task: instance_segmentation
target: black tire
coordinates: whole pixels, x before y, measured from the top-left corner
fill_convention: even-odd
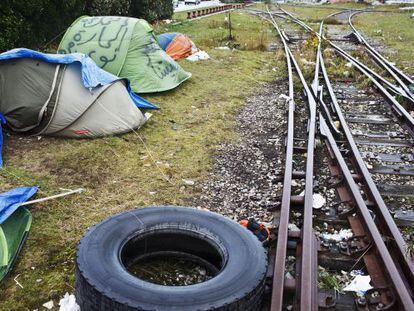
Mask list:
[[[82,310],[120,310],[124,311],[137,310],[175,310],[179,311],[196,310],[259,310],[264,289],[267,266],[266,251],[256,237],[239,224],[218,214],[191,208],[166,206],[168,207],[151,207],[138,209],[116,215],[91,228],[81,240],[77,253],[75,279],[76,299]],[[165,286],[152,283],[139,279],[128,272],[126,267],[137,257],[152,252],[173,252],[186,253],[207,261],[219,269],[218,274],[205,282],[186,286]]]

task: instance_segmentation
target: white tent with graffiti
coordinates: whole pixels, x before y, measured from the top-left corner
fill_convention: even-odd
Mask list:
[[[191,77],[191,74],[183,70],[159,45],[151,27],[145,20],[133,18],[112,16],[90,17],[84,16],[76,20],[68,29],[59,46],[58,53],[63,54],[78,52],[86,54],[94,60],[99,67],[121,78],[129,78],[132,90],[137,93],[148,93],[164,91],[172,89]]]

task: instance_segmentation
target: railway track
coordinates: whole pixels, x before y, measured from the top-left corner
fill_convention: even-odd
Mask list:
[[[398,69],[371,46],[352,24],[352,19],[358,12],[349,12],[348,21],[354,37],[344,38],[350,42],[357,41],[365,47],[375,64],[387,73],[385,77],[324,36],[322,22],[317,32],[287,11],[269,12],[249,11],[267,20],[275,27],[285,50],[289,84],[285,166],[283,177],[283,189],[279,214],[275,221],[278,231],[274,249],[270,257],[273,269],[268,273],[273,282],[269,310],[316,310],[320,308],[336,310],[414,310],[414,266],[412,257],[407,251],[407,246],[390,212],[390,207],[377,186],[379,180],[386,181],[388,176],[404,181],[412,175],[412,148],[414,133],[414,123],[411,115],[413,100],[410,77]],[[318,290],[318,268],[319,264],[338,271],[358,267],[370,276],[373,288],[361,295],[339,301],[335,300],[333,295]],[[308,84],[291,48],[294,41],[279,25],[276,19],[290,22],[300,26],[308,33],[318,38],[313,81]],[[323,40],[340,56],[371,83],[369,90],[360,90],[355,94],[356,82],[342,81],[331,82],[321,44]],[[314,229],[321,223],[334,228],[338,225],[352,229],[352,237],[337,243],[327,243],[318,237]],[[314,210],[313,203],[315,189],[321,190],[320,183],[326,183],[337,193],[329,202],[328,211]],[[294,278],[287,277],[289,258],[293,251],[295,259]],[[294,221],[300,225],[300,232],[289,230],[294,215],[299,210],[302,216]],[[298,107],[306,103],[306,119],[303,112],[298,113]],[[303,91],[304,96],[298,96],[297,87]],[[301,85],[294,82],[294,71]],[[381,165],[373,165],[372,160],[380,161]],[[327,16],[332,18],[345,10]],[[320,139],[324,148],[317,146]],[[397,189],[401,184],[393,183]],[[302,39],[297,33],[295,37]],[[295,247],[291,249],[293,240]]]

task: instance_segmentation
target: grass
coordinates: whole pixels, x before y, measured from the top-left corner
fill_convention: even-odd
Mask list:
[[[355,16],[354,24],[357,29],[362,31],[364,35],[391,49],[388,54],[390,60],[396,63],[398,67],[413,75],[414,75],[414,65],[412,61],[413,52],[414,32],[413,21],[410,17],[410,12],[405,13],[366,13]]]
[[[261,38],[261,32],[266,34],[262,44],[267,44],[271,39],[271,29],[259,20],[243,14],[232,13],[235,41],[244,49],[235,51],[217,50],[217,46],[226,43],[226,31],[220,28],[225,15],[218,15],[176,26],[158,26],[158,31],[178,31],[188,33],[198,46],[209,53],[211,60],[192,63],[185,61],[180,62],[183,68],[193,74],[191,79],[175,90],[145,97],[161,107],[144,127],[137,132],[114,137],[91,140],[58,139],[45,137],[41,139],[13,136],[6,138],[4,154],[5,166],[0,172],[0,190],[4,191],[20,185],[39,185],[41,197],[58,193],[61,188],[86,187],[85,193],[35,205],[31,209],[33,216],[33,225],[26,244],[13,271],[0,286],[1,310],[30,310],[42,308],[42,304],[52,299],[57,303],[65,292],[74,292],[74,261],[77,244],[87,228],[114,214],[130,209],[149,205],[186,204],[187,199],[197,195],[193,188],[184,183],[182,179],[190,179],[198,183],[207,178],[217,145],[221,142],[237,138],[234,128],[234,117],[249,94],[266,82],[274,79],[277,74],[272,69],[277,65],[274,53],[263,51],[251,43]],[[12,280],[17,276],[22,288]]]
[[[228,38],[229,34],[227,18],[229,14],[219,14],[193,21],[184,20],[181,24],[175,25],[160,25],[155,29],[157,33],[168,32],[179,32],[188,34],[196,43],[204,48],[209,47],[211,48],[225,45],[229,42]],[[242,50],[265,50],[267,45],[271,42],[275,40],[275,35],[273,29],[269,27],[268,23],[258,18],[253,18],[248,14],[238,11],[233,11],[231,14],[232,36]],[[245,20],[249,20],[248,24]]]
[[[344,286],[344,281],[342,276],[336,273],[332,273],[325,269],[321,267],[319,267],[318,276],[318,288],[325,290],[333,290],[338,293],[341,293]]]

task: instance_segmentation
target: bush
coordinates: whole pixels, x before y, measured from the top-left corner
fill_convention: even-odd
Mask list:
[[[29,1],[23,0],[0,0],[0,27],[1,31],[0,40],[0,52],[15,47],[39,48],[73,22],[76,17],[82,14],[84,7],[84,0],[68,0],[64,1],[58,0],[33,0]]]
[[[131,0],[87,0],[85,6],[85,14],[93,16],[94,15],[98,15],[102,16],[109,15],[128,15],[130,8],[131,4]]]
[[[65,31],[73,22],[77,18],[82,15],[122,15],[146,19],[149,23],[159,19],[171,18],[173,11],[173,7],[172,0],[64,0],[0,0],[0,52],[17,47],[25,47],[33,49],[42,49],[46,43]]]
[[[129,16],[146,19],[148,22],[152,22],[156,20],[163,19],[171,18],[173,14],[173,5],[172,0],[156,0],[158,1],[150,0],[131,0],[131,4],[129,14]]]

